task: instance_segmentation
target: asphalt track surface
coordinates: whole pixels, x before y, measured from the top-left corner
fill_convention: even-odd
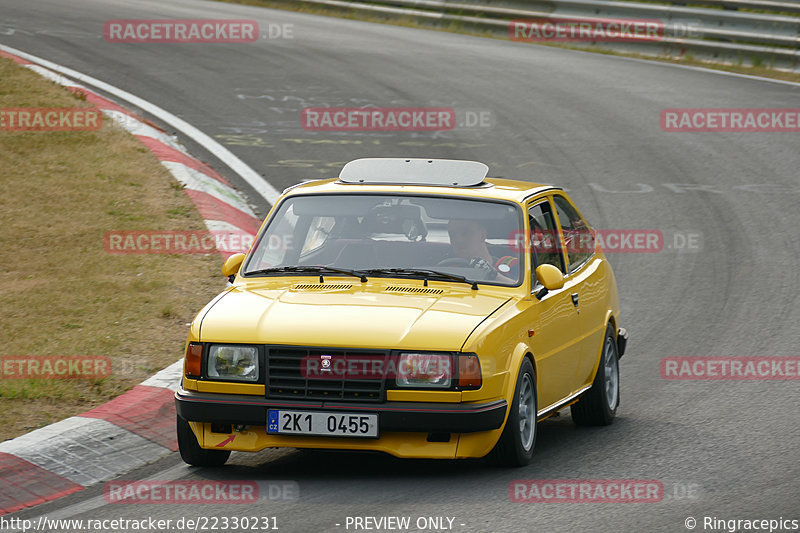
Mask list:
[[[431,31],[199,1],[0,0],[0,42],[106,81],[165,108],[220,141],[279,190],[302,179],[334,175],[343,162],[360,157],[397,156],[473,159],[489,163],[493,175],[563,185],[596,228],[656,228],[666,235],[662,252],[610,255],[619,282],[624,324],[631,334],[628,353],[621,361],[622,399],[616,422],[608,428],[574,428],[568,413],[541,423],[533,464],[521,469],[495,469],[479,461],[405,461],[379,455],[271,450],[256,454],[234,454],[225,469],[186,468],[176,454],[123,478],[291,480],[300,484],[297,501],[265,501],[256,505],[105,505],[101,485],[14,515],[20,517],[121,518],[274,515],[282,532],[345,531],[346,516],[444,516],[454,518],[453,531],[686,531],[685,518],[694,517],[703,532],[703,516],[724,519],[800,519],[800,422],[798,381],[669,381],[660,377],[659,359],[669,356],[800,356],[799,265],[800,136],[796,133],[668,133],[661,130],[658,115],[663,108],[800,108],[800,87],[645,62]],[[490,114],[492,126],[439,133],[332,133],[304,131],[298,113],[307,106],[365,106],[387,107],[446,107]],[[270,24],[292,24],[292,39],[262,39],[252,44],[111,44],[101,36],[106,19],[255,18],[264,30]],[[516,503],[509,501],[508,484],[515,479],[656,479],[664,482],[664,499],[658,503]],[[236,182],[236,178],[187,140],[188,147]],[[688,234],[699,235],[693,249],[678,246]],[[269,206],[251,193],[249,198],[263,216]]]

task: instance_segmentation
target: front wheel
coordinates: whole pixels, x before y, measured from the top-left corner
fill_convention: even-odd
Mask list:
[[[537,399],[536,384],[533,367],[529,358],[525,357],[519,371],[513,399],[505,427],[497,444],[487,457],[491,463],[500,466],[525,466],[531,461],[536,437],[537,417]]]
[[[210,450],[201,448],[188,422],[178,415],[177,418],[177,437],[180,454],[184,462],[194,466],[209,467],[220,466],[224,465],[231,453],[229,450]]]
[[[609,325],[606,331],[601,358],[595,378],[590,390],[585,393],[577,403],[571,406],[572,418],[575,424],[587,426],[591,425],[596,426],[608,425],[613,422],[619,402],[619,373],[617,343],[613,328]]]

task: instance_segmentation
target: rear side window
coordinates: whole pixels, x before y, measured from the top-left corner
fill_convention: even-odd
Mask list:
[[[593,234],[590,227],[577,211],[563,196],[555,195],[554,200],[559,221],[563,233],[568,259],[568,267],[570,274],[591,258],[595,250],[595,243]]]

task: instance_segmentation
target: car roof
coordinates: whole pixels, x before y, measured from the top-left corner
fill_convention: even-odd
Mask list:
[[[352,161],[344,166],[338,178],[308,181],[289,188],[293,194],[368,193],[393,193],[456,196],[506,200],[520,202],[531,196],[547,190],[561,190],[554,186],[524,181],[498,178],[485,178],[489,167],[480,162],[456,160],[397,158],[371,158]]]

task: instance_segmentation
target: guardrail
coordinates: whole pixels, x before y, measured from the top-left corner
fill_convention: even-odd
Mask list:
[[[752,0],[670,0],[663,2],[675,5],[680,5],[684,6],[688,4],[708,6],[731,10],[737,10],[742,9],[747,10],[764,11],[778,13],[796,13],[800,14],[800,3],[793,1]]]
[[[557,42],[581,47],[614,49],[643,54],[675,57],[688,56],[723,63],[767,66],[781,70],[800,72],[800,17],[789,13],[800,13],[800,2],[764,0],[694,0],[651,3],[623,0],[385,0],[359,1],[326,0],[298,0],[304,4],[321,6],[351,13],[368,13],[374,16],[415,20],[419,23],[469,29],[522,41]],[[654,33],[630,34],[625,38],[597,38],[598,31],[581,33],[581,28],[619,29],[620,24],[637,22],[654,24]],[[710,7],[686,6],[686,2]],[[554,31],[566,31],[567,39],[561,34]]]

